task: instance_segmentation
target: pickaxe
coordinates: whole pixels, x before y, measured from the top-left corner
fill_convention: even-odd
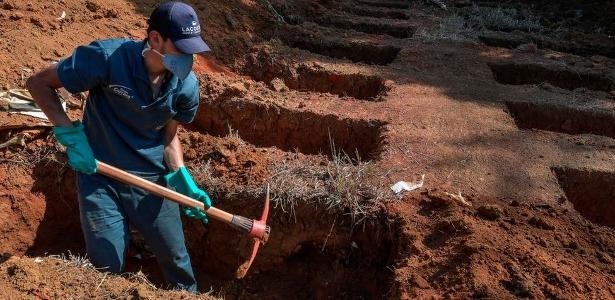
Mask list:
[[[167,188],[129,173],[105,163],[97,161],[97,173],[110,177],[119,181],[125,183],[141,188],[155,195],[159,196],[187,207],[197,207],[206,212],[208,216],[212,218],[230,225],[241,232],[248,233],[254,240],[253,248],[250,258],[239,267],[236,273],[236,278],[240,279],[245,276],[255,258],[261,244],[266,244],[270,233],[270,227],[266,224],[269,208],[269,185],[267,188],[264,209],[260,220],[249,219],[238,215],[234,215],[214,207],[205,208],[203,203]]]

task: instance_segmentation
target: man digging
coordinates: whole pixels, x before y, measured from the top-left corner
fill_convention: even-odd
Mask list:
[[[88,257],[95,267],[118,274],[124,270],[126,250],[129,240],[129,221],[137,228],[157,258],[165,278],[172,287],[196,292],[197,287],[183,233],[178,204],[150,194],[141,189],[120,183],[96,173],[97,159],[156,183],[166,184],[181,193],[203,202],[207,209],[212,205],[208,194],[197,187],[184,165],[181,145],[177,136],[178,124],[192,122],[197,109],[199,98],[198,80],[191,71],[194,54],[211,50],[200,37],[200,26],[196,13],[189,5],[179,2],[165,2],[155,9],[148,20],[148,38],[142,42],[120,39],[101,40],[76,48],[71,56],[39,72],[28,79],[27,87],[35,101],[55,126],[53,131],[59,143],[66,147],[69,165],[76,170],[81,223]],[[71,122],[63,109],[55,90],[61,87],[72,93],[90,91],[82,122]],[[188,216],[207,222],[206,214],[197,208],[185,208],[184,213]]]

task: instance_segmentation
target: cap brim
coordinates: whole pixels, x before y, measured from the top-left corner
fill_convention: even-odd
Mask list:
[[[195,36],[189,38],[181,39],[173,41],[173,43],[177,49],[183,53],[189,54],[193,54],[210,51],[212,50],[209,47],[203,40],[200,36]]]

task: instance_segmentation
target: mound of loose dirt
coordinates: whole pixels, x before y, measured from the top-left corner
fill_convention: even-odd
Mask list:
[[[14,256],[0,256],[0,288],[3,298],[8,299],[58,299],[189,299],[217,299],[206,295],[195,295],[187,292],[159,290],[152,286],[142,274],[137,274],[122,276],[112,275],[96,270],[86,263],[77,259],[69,260],[53,257],[22,258]]]
[[[566,207],[544,203],[527,204],[509,200],[470,196],[467,200],[472,203],[472,207],[466,207],[453,201],[444,201],[442,194],[429,192],[417,197],[409,197],[390,206],[391,211],[401,220],[402,232],[399,253],[403,259],[396,264],[395,280],[399,290],[397,296],[403,299],[419,298],[424,299],[444,294],[454,298],[513,298],[518,297],[541,298],[574,298],[587,296],[595,298],[608,298],[615,291],[611,289],[603,290],[597,287],[608,285],[614,279],[610,276],[615,270],[612,259],[615,236],[610,229],[593,225]],[[497,211],[497,218],[484,216],[494,216],[486,210]]]
[[[211,176],[211,178],[217,178],[222,183],[251,186],[261,184],[270,175],[268,168],[270,156],[265,154],[265,151],[250,147],[238,137],[222,139],[203,134],[196,132],[186,132],[181,134],[180,139],[185,150],[185,158],[193,169],[197,169],[196,173],[202,176]],[[214,190],[224,190],[232,188],[226,187],[218,186]],[[207,171],[201,170],[200,167],[207,168]]]

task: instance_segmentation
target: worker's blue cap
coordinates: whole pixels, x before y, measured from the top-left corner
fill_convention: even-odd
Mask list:
[[[174,1],[170,1],[160,4],[152,13],[148,21],[149,29],[157,31],[164,36],[170,38],[177,49],[183,53],[191,54],[210,51],[210,49],[200,36],[201,29],[197,15],[194,9],[190,5],[180,2]]]

